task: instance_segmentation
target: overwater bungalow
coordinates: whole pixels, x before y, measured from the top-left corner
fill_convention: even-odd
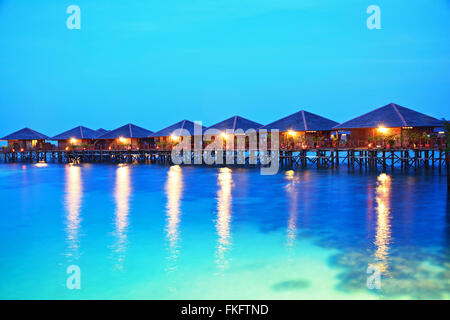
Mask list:
[[[80,150],[93,149],[95,146],[95,139],[102,134],[97,131],[93,130],[83,126],[79,126],[59,134],[50,139],[58,141],[58,150]]]
[[[243,135],[250,130],[255,130],[255,132],[262,127],[262,124],[256,122],[239,116],[234,116],[232,117],[217,123],[205,129],[204,135],[206,135],[206,139],[209,139],[210,135],[212,137],[220,135],[224,140],[224,144],[227,139],[238,138],[235,136]],[[248,138],[246,141],[246,147],[248,147]],[[236,140],[235,143],[236,146]]]
[[[425,147],[434,146],[436,142],[434,131],[435,128],[443,126],[443,122],[435,118],[399,105],[392,103],[384,106],[345,122],[334,127],[337,131],[346,130],[350,130],[349,145],[353,147],[417,147]]]
[[[338,125],[339,123],[307,111],[302,110],[262,127],[261,129],[274,130],[279,130],[280,134],[280,149],[297,149],[309,147],[332,146],[332,136],[331,134],[334,126]]]
[[[156,149],[171,149],[175,145],[181,141],[182,137],[189,136],[193,137],[195,134],[202,135],[204,130],[207,127],[200,126],[196,129],[200,131],[197,134],[194,130],[195,125],[194,122],[187,120],[183,120],[154,133],[152,136],[155,140]],[[191,139],[191,144],[194,144],[194,139]]]
[[[33,130],[29,128],[23,128],[0,139],[8,142],[8,149],[12,151],[25,151],[42,150],[51,149],[52,147],[51,143],[46,143],[45,140],[51,140],[48,136]]]
[[[105,149],[119,150],[134,149],[148,149],[153,147],[153,138],[152,136],[153,132],[133,124],[130,123],[123,126],[113,130],[109,131],[104,134],[97,137],[96,139],[98,140],[97,144],[100,148]]]

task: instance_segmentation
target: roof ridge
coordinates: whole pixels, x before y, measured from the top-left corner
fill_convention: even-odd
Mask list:
[[[301,113],[302,110],[299,110],[280,119],[273,121],[270,123],[263,126],[264,127],[271,125],[274,123],[279,122],[288,118],[292,116],[294,116],[300,113]]]
[[[42,134],[34,130],[29,128],[24,128],[30,130],[31,131],[39,136],[44,139],[46,139]]]
[[[132,127],[130,122],[128,125],[129,126],[130,138],[134,137],[133,136]]]
[[[312,117],[314,117],[319,118],[324,120],[333,122],[339,124],[339,123],[331,119],[325,117],[321,115],[316,114],[305,110],[303,110],[306,116],[306,114],[307,114],[311,116]]]
[[[38,136],[38,140],[45,140],[49,139],[52,140],[49,137],[34,130],[28,127],[24,127],[24,128],[18,130],[3,137],[1,140],[10,140],[10,137],[9,139],[5,139],[3,138],[7,138],[15,134],[21,133],[25,131],[28,131]]]
[[[391,105],[399,117],[405,127],[408,126],[403,116],[400,112],[397,107],[394,103],[389,104]]]
[[[301,112],[303,120],[305,131],[309,130],[308,129],[306,120],[305,115],[305,111],[303,110],[301,110]]]
[[[353,121],[362,117],[366,115],[376,111],[378,110],[386,107],[390,105],[388,104],[389,105],[385,105],[372,110],[365,113],[361,115],[346,121],[335,126],[336,127],[341,126],[348,122]]]
[[[233,133],[236,129],[237,117],[239,116],[234,116],[234,120],[232,130],[233,128]]]

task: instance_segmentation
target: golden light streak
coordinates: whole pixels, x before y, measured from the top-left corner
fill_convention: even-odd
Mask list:
[[[217,253],[217,265],[222,270],[226,268],[228,264],[226,257],[226,253],[229,249],[231,245],[230,225],[231,215],[232,194],[231,193],[233,183],[232,178],[232,170],[228,168],[221,168],[218,177],[218,181],[219,189],[217,195],[217,208],[218,214],[216,222],[216,228],[218,236]]]
[[[376,191],[376,200],[377,206],[376,210],[377,214],[377,221],[375,241],[376,250],[374,255],[377,263],[376,264],[379,268],[381,272],[386,272],[388,268],[389,246],[391,242],[390,202],[391,186],[391,177],[384,173],[378,175]]]
[[[65,166],[65,199],[66,221],[66,239],[69,244],[70,252],[66,255],[73,256],[78,255],[79,243],[79,232],[81,219],[80,218],[80,214],[82,199],[82,186],[81,167],[70,165]]]
[[[287,230],[287,247],[293,247],[297,236],[297,227],[298,211],[297,204],[298,196],[298,192],[296,188],[296,185],[299,180],[299,178],[295,176],[295,172],[292,170],[288,170],[285,174],[285,179],[289,182],[286,186],[286,190],[289,200],[289,216]]]
[[[179,252],[179,233],[180,213],[181,215],[180,206],[183,189],[183,184],[182,167],[175,165],[169,168],[165,189],[167,198],[166,213],[167,215],[166,236],[169,242],[169,270],[173,270],[176,269],[176,262]]]
[[[128,217],[130,208],[129,205],[131,192],[130,173],[130,167],[124,164],[120,164],[116,170],[116,176],[114,197],[116,206],[115,215],[115,231],[116,241],[114,250],[118,255],[117,259],[118,261],[117,268],[121,270],[127,246],[127,229],[129,224]]]

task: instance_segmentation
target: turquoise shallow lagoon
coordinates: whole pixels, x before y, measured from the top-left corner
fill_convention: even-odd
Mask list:
[[[257,169],[206,168],[150,165],[107,165],[1,164],[0,172],[0,299],[7,299],[282,299],[450,299],[450,207],[445,176],[439,176],[436,172],[384,173],[349,172],[346,167],[339,170],[319,170],[285,171],[273,176],[262,176]],[[72,265],[79,266],[81,273],[81,290],[67,289],[67,268]],[[368,266],[376,267],[380,274],[380,289],[367,289]]]

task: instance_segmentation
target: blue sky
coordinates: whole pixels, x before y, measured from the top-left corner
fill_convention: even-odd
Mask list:
[[[112,129],[130,122],[155,131],[183,119],[200,120],[207,126],[237,114],[265,124],[302,109],[342,122],[392,101],[442,119],[450,117],[450,0],[371,1],[293,0],[226,0],[108,1],[0,0],[0,137],[26,126],[51,136],[81,124],[88,127]],[[81,30],[69,30],[66,26],[66,7],[76,3],[81,9]],[[375,4],[381,8],[381,30],[367,30],[367,6]]]

